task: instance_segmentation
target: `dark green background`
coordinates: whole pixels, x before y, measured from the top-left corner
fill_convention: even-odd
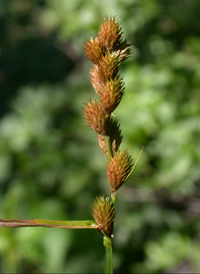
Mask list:
[[[127,148],[136,160],[142,146],[146,147],[137,166],[129,181],[120,190],[117,199],[114,245],[114,268],[116,273],[184,273],[200,272],[200,95],[200,0],[109,0],[94,1],[74,0],[0,0],[0,7],[0,218],[35,218],[69,220],[91,219],[91,205],[93,198],[104,193],[110,195],[106,177],[106,158],[97,143],[95,134],[83,124],[82,113],[83,102],[96,95],[89,81],[90,62],[83,56],[83,42],[97,34],[97,30],[105,15],[112,16],[117,15],[121,20],[125,36],[134,46],[134,54],[122,65],[121,72],[125,82],[126,93],[115,114],[119,119],[124,137],[122,147]],[[0,229],[0,272],[41,273],[103,273],[104,263],[104,251],[101,235],[95,231],[80,231],[42,228]]]

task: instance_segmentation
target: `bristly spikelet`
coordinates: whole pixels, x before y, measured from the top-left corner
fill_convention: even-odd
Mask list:
[[[108,81],[104,84],[101,90],[100,95],[100,100],[102,107],[107,113],[111,113],[116,109],[120,102],[124,93],[124,84],[121,78],[120,80],[117,76],[115,79]]]
[[[89,60],[95,64],[98,64],[101,59],[103,55],[103,48],[97,36],[94,40],[91,36],[90,41],[88,40],[85,44],[84,42],[84,47],[85,55]]]
[[[115,18],[106,18],[104,22],[100,27],[99,32],[99,36],[98,34],[100,44],[105,48],[105,51],[110,52],[118,52],[120,57],[121,61],[123,61],[129,57],[132,51],[132,46],[127,40],[122,38],[122,34],[123,34],[122,30],[121,25],[120,23],[115,21]]]
[[[102,196],[101,197],[97,197],[93,202],[92,207],[92,214],[94,219],[96,223],[99,227],[99,230],[109,236],[110,238],[113,232],[114,220],[114,212],[115,210],[114,205],[111,199],[112,198],[106,198]]]
[[[109,115],[104,111],[99,103],[95,100],[93,101],[91,100],[87,103],[85,103],[84,113],[84,117],[87,125],[98,133],[102,135],[108,135],[108,131]]]
[[[100,59],[99,64],[97,68],[99,77],[102,82],[105,83],[110,80],[115,78],[117,75],[119,70],[120,62],[121,64],[120,52],[111,52],[113,53],[108,52],[105,56],[103,56],[101,60]]]
[[[99,32],[98,34],[100,43],[103,44],[103,45],[107,51],[113,51],[117,48],[121,41],[122,32],[121,27],[119,23],[115,21],[115,18],[107,18],[103,21],[105,22],[100,26]]]
[[[107,173],[108,181],[110,186],[111,192],[112,193],[116,192],[126,180],[128,176],[131,171],[133,166],[133,162],[131,157],[126,150],[121,150],[123,151],[118,151],[110,161],[108,162],[107,167]]]

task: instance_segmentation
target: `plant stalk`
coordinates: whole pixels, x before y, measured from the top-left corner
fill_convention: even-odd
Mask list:
[[[104,236],[103,241],[104,241],[105,251],[105,273],[108,274],[112,274],[113,272],[113,266],[112,249],[112,242],[111,238],[107,237],[109,236]]]
[[[99,227],[98,226],[95,222],[90,220],[76,221],[62,221],[52,220],[32,219],[28,220],[12,219],[0,219],[0,227],[14,228],[21,227],[45,227],[56,228],[75,229],[96,229]]]

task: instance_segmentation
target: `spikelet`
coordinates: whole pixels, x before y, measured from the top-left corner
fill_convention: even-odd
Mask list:
[[[99,62],[98,69],[98,76],[103,83],[105,83],[110,80],[115,78],[117,75],[119,71],[119,67],[121,63],[120,53],[115,51],[113,52],[109,52],[105,54]]]
[[[98,104],[97,100],[92,101],[90,98],[90,101],[87,103],[85,103],[84,113],[84,117],[87,125],[98,133],[102,135],[108,135],[108,130],[109,116],[103,109],[100,104]]]
[[[105,18],[104,23],[100,26],[98,36],[99,36],[99,40],[109,52],[116,50],[121,41],[122,32],[121,27],[119,23],[115,21],[115,18]]]
[[[111,237],[112,233],[113,233],[114,219],[114,212],[115,210],[114,205],[111,199],[112,198],[106,198],[103,196],[99,197],[97,197],[93,202],[92,207],[93,217],[96,223],[99,227],[100,231],[104,233],[108,236]]]
[[[102,107],[107,113],[111,113],[116,109],[120,102],[124,93],[124,84],[121,78],[120,80],[117,76],[116,78],[110,81],[107,81],[103,86],[101,90],[100,96],[100,100]]]
[[[97,36],[94,40],[92,37],[85,43],[84,42],[84,47],[85,55],[92,63],[97,64],[98,64],[101,59],[103,55],[103,48]]]
[[[129,173],[130,173],[133,166],[133,162],[131,157],[126,150],[121,150],[123,151],[118,151],[110,161],[108,162],[107,167],[107,173],[108,181],[110,186],[111,192],[112,193],[116,192],[126,180],[128,177]]]

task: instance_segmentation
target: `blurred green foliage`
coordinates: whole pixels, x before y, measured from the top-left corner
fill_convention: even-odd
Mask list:
[[[199,21],[200,1],[196,0],[157,1],[153,0],[112,0],[108,1],[60,0],[37,0],[33,1],[19,0],[1,0],[0,5],[0,191],[0,218],[41,218],[67,220],[76,219],[91,219],[91,203],[96,194],[109,193],[106,179],[106,159],[97,144],[96,138],[83,123],[81,111],[82,103],[95,95],[88,78],[90,65],[82,53],[83,43],[92,35],[96,35],[99,26],[105,15],[112,16],[117,15],[121,20],[125,35],[134,45],[134,56],[126,61],[121,69],[126,85],[126,93],[116,112],[124,135],[124,146],[132,152],[135,159],[144,144],[144,151],[134,173],[126,184],[120,190],[117,201],[114,246],[114,266],[116,273],[191,273],[200,271],[200,219],[200,54]],[[103,271],[104,253],[101,236],[95,231],[68,231],[57,229],[33,228],[10,229],[0,228],[0,271],[4,273],[9,272],[32,273],[98,273]]]

